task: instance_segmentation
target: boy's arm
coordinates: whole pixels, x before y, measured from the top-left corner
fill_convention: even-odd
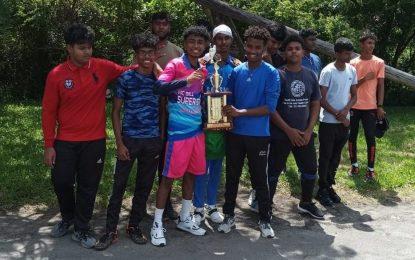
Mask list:
[[[154,85],[154,92],[157,94],[164,95],[168,95],[172,92],[176,90],[184,87],[187,85],[187,81],[185,80],[174,80],[170,82],[165,82],[161,80],[158,80]]]
[[[309,142],[313,133],[313,130],[316,123],[317,122],[320,110],[320,106],[321,96],[320,90],[317,78],[315,78],[315,82],[313,86],[313,91],[310,100],[310,116],[306,130],[304,132],[304,138],[305,144],[303,145],[307,145]],[[317,76],[315,75],[313,74],[313,76]]]
[[[330,84],[331,74],[325,67],[322,72],[320,76],[319,82],[321,95],[321,102],[320,100],[321,107],[323,107],[326,111],[335,116],[340,112],[335,109],[328,103],[327,98],[328,89]]]
[[[130,69],[137,67],[137,65],[125,66],[123,66],[109,60],[103,59],[97,59],[98,63],[99,61],[99,66],[101,66],[104,68],[107,79],[108,84],[109,83],[114,80],[118,77],[124,72]]]
[[[114,100],[112,110],[112,124],[115,137],[116,141],[117,151],[117,158],[121,160],[130,160],[129,152],[127,148],[124,144],[122,138],[122,137],[121,117],[120,116],[121,110],[123,103],[123,99],[118,98],[114,96]]]
[[[42,102],[42,128],[44,139],[44,145],[45,149],[44,154],[44,163],[48,166],[52,168],[55,162],[56,154],[54,147],[55,135],[56,137],[57,114],[59,103],[59,91],[57,83],[53,79],[53,75],[50,73],[47,78],[46,83],[44,94]]]
[[[342,109],[336,114],[336,119],[340,121],[340,122],[344,122],[347,118],[347,116],[350,110],[357,100],[357,88],[356,84],[350,87],[350,98],[346,106]]]
[[[326,86],[320,85],[320,89],[322,97],[320,103],[321,103],[321,107],[325,109],[326,111],[335,116],[338,114],[338,111],[331,106],[328,102],[327,100],[327,96],[328,88]]]
[[[159,116],[160,125],[159,123],[160,129],[160,136],[162,140],[164,140],[166,136],[167,126],[167,107],[166,109],[167,103],[167,98],[163,96],[161,97],[160,98],[160,104],[159,111],[160,118]]]
[[[383,119],[384,118],[386,113],[383,108],[384,96],[384,78],[378,78],[377,81],[377,116],[379,119]]]
[[[278,111],[275,111],[271,113],[271,122],[279,128],[287,135],[291,142],[293,146],[302,146],[306,144],[302,135],[303,134],[300,130],[290,127],[284,120],[281,116]]]
[[[175,63],[171,61],[166,66],[163,72],[158,78],[158,81],[156,81],[153,87],[155,93],[157,94],[164,95],[168,95],[172,92],[187,85],[187,81],[185,80],[175,80],[176,76],[176,72]]]
[[[306,144],[308,144],[308,142],[310,139],[313,132],[314,127],[317,122],[320,110],[320,100],[315,100],[310,102],[310,116],[309,120],[308,125],[305,131],[304,130]]]
[[[375,79],[376,76],[374,72],[368,72],[364,77],[359,80],[358,81],[357,85],[355,86],[358,88],[364,83],[370,80]]]
[[[176,76],[175,70],[175,66],[173,62],[169,62],[162,74],[160,75],[159,79],[154,85],[154,91],[156,94],[167,95],[176,90],[184,87],[197,81],[203,80],[205,77],[201,69],[196,70],[185,79],[175,80]]]
[[[378,119],[382,119],[384,118],[386,113],[385,112],[383,108],[384,98],[384,92],[385,92],[384,88],[385,68],[385,63],[382,61],[378,63],[379,67],[379,69],[376,76],[377,80],[377,115]]]
[[[266,104],[262,106],[249,109],[237,109],[231,105],[225,106],[223,111],[228,115],[232,117],[249,116],[262,116],[270,114],[270,112],[275,110],[276,107],[280,89],[280,81],[279,76],[277,71],[272,71],[269,77],[266,81],[265,90],[265,100]]]

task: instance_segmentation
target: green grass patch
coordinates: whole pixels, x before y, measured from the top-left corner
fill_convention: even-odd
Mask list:
[[[39,104],[0,104],[0,208],[7,209],[16,208],[25,204],[44,204],[53,206],[57,204],[50,179],[50,170],[43,163],[43,145],[41,127],[41,108]],[[349,165],[346,150],[344,150],[342,163],[337,178],[340,187],[381,200],[398,197],[398,191],[405,190],[412,190],[415,186],[415,114],[414,107],[394,107],[386,109],[391,123],[391,128],[384,138],[378,139],[376,169],[378,176],[378,181],[371,183],[364,182],[363,178],[366,161],[366,147],[363,134],[359,134],[358,147],[358,158],[362,169],[361,176],[350,180],[346,173]],[[99,189],[97,201],[100,205],[106,205],[112,188],[112,175],[115,162],[115,142],[109,118],[107,122],[108,140],[104,174]],[[287,165],[287,173],[282,175],[279,187],[287,188],[291,194],[298,195],[300,191],[297,170],[291,155]],[[136,169],[134,168],[131,174],[127,191],[127,195],[132,195]],[[245,173],[242,178],[242,184],[249,185],[249,176]],[[180,189],[178,181],[174,187],[174,193],[179,194]],[[106,111],[110,110],[109,104]],[[247,172],[246,166],[243,172]]]

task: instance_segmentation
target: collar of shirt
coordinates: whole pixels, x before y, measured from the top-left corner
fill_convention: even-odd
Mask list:
[[[134,68],[132,68],[132,72],[133,71],[135,76],[140,79],[142,80],[145,79],[150,79],[155,80],[156,78],[154,74],[153,73],[149,74],[143,74],[137,71],[138,66]]]
[[[75,65],[70,58],[71,57],[68,57],[66,63],[68,67],[71,71],[75,71],[81,69],[90,69],[91,67],[91,60],[92,58],[89,59],[88,63],[87,63],[81,67]]]
[[[183,60],[183,62],[186,68],[188,69],[192,69],[197,70],[199,67],[200,69],[200,65],[198,61],[197,63],[197,67],[196,68],[191,65],[193,64],[191,64],[187,54],[185,52],[184,55],[183,53],[181,57]]]

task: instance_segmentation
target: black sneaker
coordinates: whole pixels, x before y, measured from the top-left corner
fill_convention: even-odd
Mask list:
[[[55,238],[61,237],[67,234],[68,231],[71,225],[73,225],[73,221],[66,221],[62,220],[54,226],[51,232],[51,236]]]
[[[94,247],[96,243],[96,239],[92,234],[90,231],[74,231],[74,232],[72,235],[72,240],[79,242],[84,247],[89,249]]]
[[[305,213],[316,219],[324,219],[324,215],[321,210],[318,209],[315,205],[315,203],[309,202],[300,202],[298,206],[298,209],[300,213]]]
[[[95,247],[96,250],[101,251],[106,249],[112,244],[117,242],[118,240],[118,232],[116,231],[114,232],[108,232],[103,235],[96,244]]]
[[[331,186],[328,190],[329,195],[331,200],[332,200],[333,203],[339,203],[341,202],[341,198],[340,197]]]
[[[329,193],[327,189],[319,189],[319,191],[317,193],[316,198],[320,203],[322,205],[326,207],[330,207],[333,206],[333,202],[330,197]]]
[[[129,226],[127,229],[127,234],[130,236],[131,240],[137,244],[146,244],[148,240],[147,239],[144,235],[141,230],[138,226]]]
[[[176,220],[178,219],[178,215],[174,210],[172,206],[171,202],[167,202],[166,207],[163,213],[163,219],[168,220]]]

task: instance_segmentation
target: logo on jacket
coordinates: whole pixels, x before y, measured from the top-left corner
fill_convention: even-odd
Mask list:
[[[297,98],[303,96],[305,92],[305,85],[302,81],[298,80],[296,80],[291,83],[291,92],[293,96]]]
[[[72,89],[74,85],[74,83],[72,79],[66,79],[64,83],[64,87],[67,89]]]

